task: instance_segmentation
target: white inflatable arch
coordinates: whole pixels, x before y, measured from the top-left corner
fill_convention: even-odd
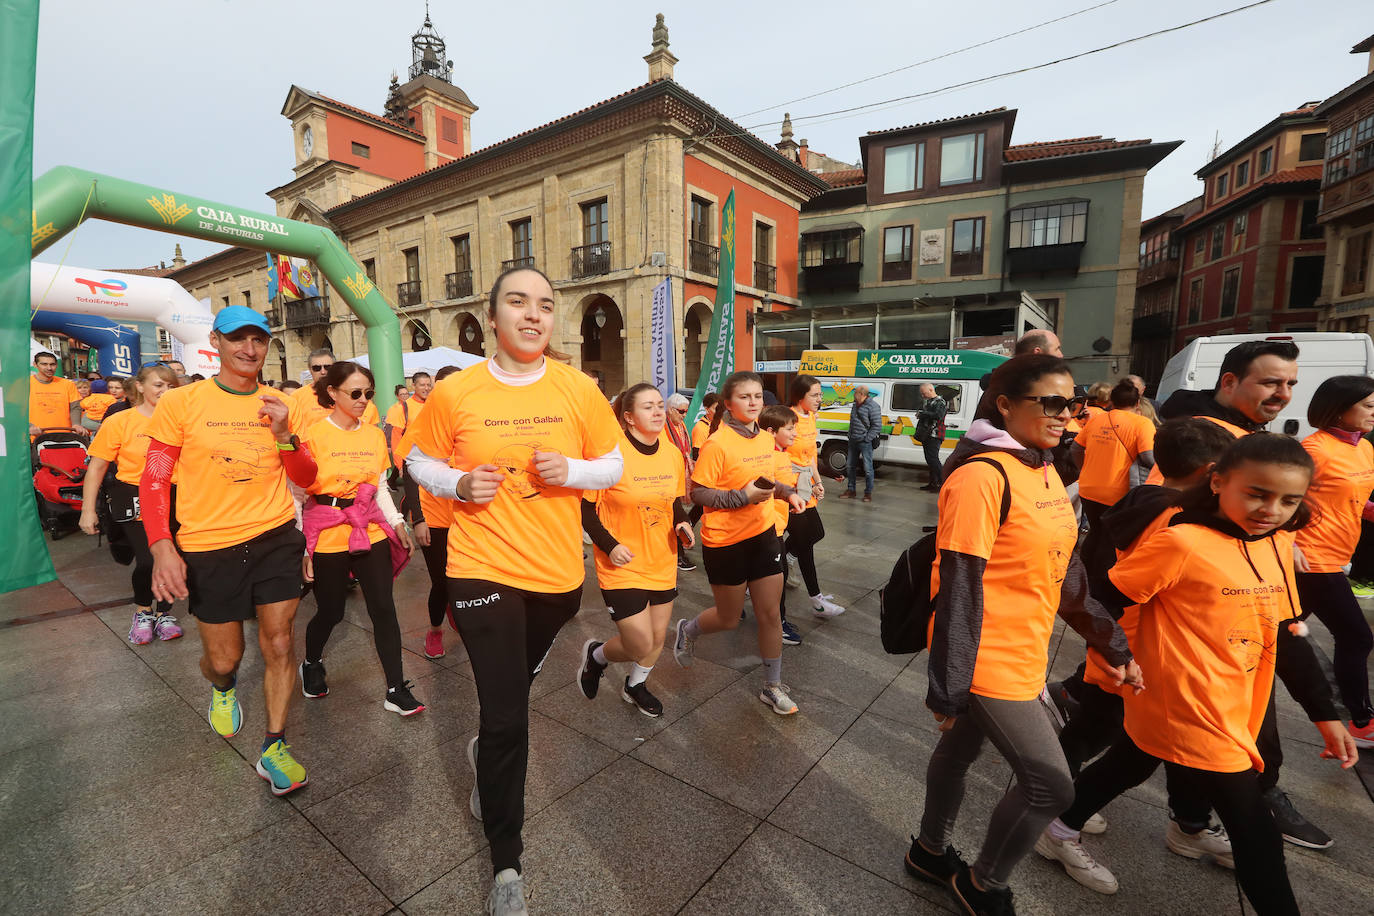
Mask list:
[[[215,317],[208,301],[197,300],[174,280],[86,268],[60,266],[34,261],[31,265],[31,308],[63,312],[104,316],[119,322],[151,322],[167,330],[182,346],[182,359],[188,374],[214,375],[219,369],[219,354],[210,346],[209,335]]]

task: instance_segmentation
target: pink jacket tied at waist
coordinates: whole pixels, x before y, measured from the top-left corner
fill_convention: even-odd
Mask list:
[[[369,523],[377,523],[386,534],[391,554],[393,577],[397,576],[409,561],[410,553],[401,543],[395,531],[385,518],[375,499],[377,487],[371,484],[361,484],[351,505],[343,508],[324,505],[311,498],[306,501],[302,515],[302,525],[306,540],[307,552],[313,556],[320,534],[324,531],[342,524],[350,524],[349,553],[366,553],[372,546],[366,529]]]

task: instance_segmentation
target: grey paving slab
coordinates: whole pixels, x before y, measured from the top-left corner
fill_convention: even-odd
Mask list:
[[[95,911],[102,916],[125,916],[181,913],[232,914],[279,912],[325,916],[365,916],[390,912],[393,906],[365,877],[301,817],[293,817],[230,845]]]
[[[857,913],[916,913],[937,911],[937,907],[879,877],[764,822],[696,894],[682,911],[683,916],[705,916],[730,912],[746,912],[760,916],[802,914],[846,916]]]
[[[622,758],[526,822],[523,867],[534,891],[530,909],[539,913],[611,913],[674,914],[747,837],[758,821],[741,811],[635,760]],[[408,915],[478,911],[490,884],[489,864],[470,860],[401,905]],[[657,812],[651,819],[641,816],[646,809]]]
[[[172,697],[164,682],[145,667],[131,664],[116,667],[99,676],[72,681],[57,680],[46,691],[40,706],[31,697],[21,696],[0,702],[0,755],[92,725],[99,725],[121,717],[157,709]],[[61,715],[51,714],[60,709]]]
[[[783,681],[801,687],[813,694],[830,698],[862,710],[875,700],[892,682],[909,659],[904,656],[891,656],[884,652],[878,638],[874,635],[826,623],[809,633],[803,645],[787,652],[783,660]]]
[[[60,580],[46,583],[6,593],[0,595],[0,623],[80,606],[82,602]]]
[[[744,677],[638,748],[633,756],[692,785],[761,817],[766,816],[834,743],[860,712],[841,703],[798,689],[792,694],[800,712],[780,717],[758,699],[759,682]]]

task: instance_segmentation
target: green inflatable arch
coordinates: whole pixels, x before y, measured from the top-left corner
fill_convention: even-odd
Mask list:
[[[399,325],[394,311],[334,233],[322,227],[247,210],[60,165],[41,175],[33,184],[32,254],[36,256],[85,219],[96,218],[274,253],[310,259],[364,324],[371,367],[376,377],[376,400],[383,415],[394,400],[394,388],[404,380]]]

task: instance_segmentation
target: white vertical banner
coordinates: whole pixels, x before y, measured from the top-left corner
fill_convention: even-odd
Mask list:
[[[651,371],[651,382],[666,399],[676,390],[676,378],[674,354],[675,348],[672,331],[673,325],[673,312],[671,278],[666,278],[652,291],[650,357]]]

